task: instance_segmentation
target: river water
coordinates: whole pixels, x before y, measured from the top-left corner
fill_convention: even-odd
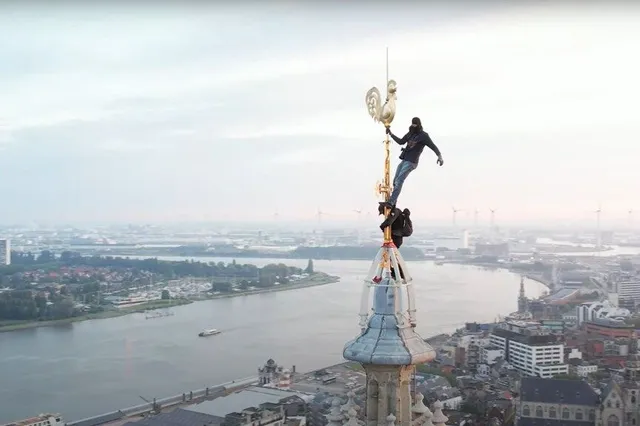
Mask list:
[[[358,313],[363,279],[370,265],[369,261],[314,261],[317,270],[340,276],[340,282],[323,286],[225,299],[204,301],[173,308],[174,316],[147,320],[142,313],[115,318],[87,321],[68,325],[0,333],[0,423],[23,418],[44,412],[60,412],[67,422],[142,403],[141,398],[164,397],[256,374],[256,369],[270,357],[288,368],[295,364],[299,371],[307,371],[342,361],[342,345],[358,333]],[[423,337],[452,330],[468,321],[491,321],[516,309],[519,276],[503,270],[489,270],[463,265],[435,265],[431,261],[408,263],[416,287],[418,331]],[[526,280],[526,291],[529,296],[539,296],[545,288],[538,283]],[[223,334],[208,338],[198,338],[197,333],[205,328],[223,329]],[[241,262],[259,265],[283,261],[266,259],[242,259]],[[288,265],[306,267],[307,260],[284,260]],[[230,259],[198,258],[203,261],[230,261]]]

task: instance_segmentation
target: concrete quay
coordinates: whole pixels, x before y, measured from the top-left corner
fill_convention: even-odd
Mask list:
[[[161,411],[161,412],[170,411],[182,405],[196,403],[206,400],[212,400],[247,387],[258,384],[259,377],[249,377],[221,384],[160,399],[155,399],[150,402],[79,420],[65,423],[68,426],[96,426],[100,425],[117,426],[130,422],[138,420],[154,412]]]
[[[161,399],[155,399],[149,402],[84,419],[66,423],[66,426],[121,426],[127,423],[139,421],[153,414],[170,412],[176,409],[213,400],[246,390],[260,384],[260,377],[249,377],[214,386],[184,393]],[[349,362],[345,362],[304,373],[292,373],[290,385],[286,387],[292,392],[300,392],[308,395],[322,393],[329,395],[346,395],[350,390],[359,393],[364,392],[365,377],[364,372],[357,363]]]

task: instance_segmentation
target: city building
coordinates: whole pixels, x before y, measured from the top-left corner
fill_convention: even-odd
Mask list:
[[[620,300],[625,300],[625,303],[631,303],[631,301],[637,304],[640,300],[640,279],[628,275],[623,278],[617,283],[617,290],[618,296]]]
[[[588,337],[593,338],[609,338],[611,339],[620,338],[631,339],[635,334],[635,328],[631,325],[627,324],[622,321],[603,318],[598,318],[590,321],[586,321],[583,325],[585,331]]]
[[[577,325],[578,325],[578,318],[576,314],[567,313],[562,315],[562,319],[567,327],[573,327]]]
[[[640,357],[636,354],[632,354],[627,361],[624,371],[624,382],[618,383],[612,379],[600,395],[601,405],[601,410],[597,410],[597,424],[605,426],[621,425],[628,426],[638,425],[640,421],[640,388],[637,380],[640,380]]]
[[[576,309],[577,319],[577,323],[578,325],[598,319],[614,319],[621,320],[631,315],[630,311],[624,308],[620,308],[616,306],[608,300],[603,301],[585,303],[578,305]]]
[[[461,248],[466,249],[470,248],[469,247],[469,231],[465,229],[465,230],[462,231],[461,242]]]
[[[122,426],[166,426],[173,425],[252,426],[306,426],[307,403],[313,397],[293,392],[275,389],[252,387],[211,400],[206,400],[200,403],[181,407],[171,411],[162,413],[137,421],[127,422]]]
[[[490,343],[485,332],[467,332],[467,333],[459,337],[455,354],[455,364],[458,366],[464,366],[472,371],[476,371],[477,367],[481,362],[481,357],[482,347],[487,345]]]
[[[568,361],[570,366],[569,369],[570,373],[574,374],[580,377],[586,377],[590,374],[592,374],[598,371],[598,365],[589,363],[578,358],[573,358]]]
[[[360,315],[360,335],[345,345],[343,355],[345,359],[358,362],[363,366],[366,376],[366,384],[365,425],[370,426],[388,425],[409,426],[430,421],[434,424],[444,424],[448,419],[442,412],[442,404],[439,400],[433,406],[435,411],[433,415],[424,404],[422,394],[416,392],[412,395],[411,384],[414,379],[415,365],[433,361],[436,356],[435,350],[414,331],[416,326],[412,279],[410,273],[398,250],[391,244],[385,243],[379,250],[366,281]],[[328,418],[331,426],[340,424],[341,417],[335,412]],[[369,307],[369,288],[373,286],[373,307]]]
[[[504,358],[504,353],[503,349],[498,346],[488,345],[490,346],[485,346],[481,348],[480,363],[485,364],[491,366],[495,364],[499,358]]]
[[[292,373],[291,371],[276,364],[276,363],[273,359],[269,359],[263,367],[258,368],[259,378],[258,384],[265,386],[277,387],[285,389],[289,388],[291,384],[291,379]],[[295,373],[295,366],[293,366],[293,373]]]
[[[564,335],[565,329],[565,323],[563,320],[545,319],[541,319],[540,322],[542,326],[548,328],[552,334],[553,333],[560,335]]]
[[[564,271],[558,275],[558,280],[561,287],[566,288],[581,288],[589,285],[591,281],[592,271],[588,270],[574,270],[572,271]]]
[[[10,240],[8,239],[0,239],[0,265],[10,265],[11,263],[11,255]]]
[[[65,424],[60,414],[41,414],[41,415],[34,417],[29,418],[19,421],[9,423],[1,426],[64,426]]]
[[[534,426],[538,425],[553,426],[572,426],[595,425],[596,413],[599,403],[599,399],[596,393],[586,381],[578,380],[563,380],[526,377],[521,379],[520,393],[516,401],[516,425],[521,426]]]
[[[549,378],[559,374],[568,374],[568,365],[564,363],[564,344],[558,342],[558,337],[551,333],[549,329],[536,322],[510,321],[501,324],[494,329],[490,337],[492,346],[499,348],[503,351],[505,360],[523,375],[528,376],[536,376],[544,378]]]

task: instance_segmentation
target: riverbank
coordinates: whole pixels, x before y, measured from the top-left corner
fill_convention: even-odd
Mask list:
[[[216,294],[200,299],[181,299],[157,300],[130,307],[89,314],[57,320],[41,321],[0,321],[0,333],[33,328],[64,325],[89,320],[113,318],[136,313],[141,313],[149,310],[162,309],[188,304],[198,301],[216,299],[237,297],[257,294],[291,290],[334,283],[340,280],[339,276],[334,276],[321,272],[316,272],[294,283],[284,285],[280,285],[268,288],[264,288],[228,293]]]
[[[219,250],[211,251],[185,246],[164,249],[152,248],[144,249],[140,248],[130,249],[119,247],[78,248],[74,250],[83,256],[105,256],[147,258],[167,257],[202,258],[214,257],[223,259],[242,259],[246,258],[259,259],[298,260],[303,259],[345,261],[369,260],[375,257],[381,247],[376,244],[364,246],[340,246],[318,247],[299,247],[294,250],[281,252],[250,250],[235,250],[231,251]],[[418,261],[429,260],[424,252],[419,248],[403,245],[402,254],[405,261]]]
[[[6,332],[32,328],[53,326],[64,325],[88,320],[112,318],[131,314],[144,312],[148,310],[161,309],[188,304],[194,301],[186,299],[171,299],[169,300],[159,300],[141,304],[127,308],[123,308],[115,310],[109,310],[105,311],[56,320],[34,321],[0,321],[0,332]]]
[[[539,283],[548,288],[551,288],[551,282],[544,278],[541,274],[537,274],[520,270],[504,264],[496,263],[491,263],[475,262],[466,260],[462,261],[450,260],[439,260],[435,262],[438,265],[451,264],[472,266],[482,268],[500,270],[505,270],[515,274],[519,274],[526,278]]]
[[[264,293],[268,293],[291,290],[309,287],[324,285],[334,283],[340,281],[340,277],[331,275],[321,272],[315,272],[304,278],[293,283],[265,288],[257,288],[252,290],[240,291],[229,293],[224,293],[212,295],[206,298],[207,300],[212,299],[230,298]]]

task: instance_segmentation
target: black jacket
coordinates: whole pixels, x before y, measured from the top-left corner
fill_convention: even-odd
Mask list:
[[[431,139],[429,135],[424,130],[420,130],[416,133],[407,133],[404,137],[399,138],[393,134],[390,135],[396,143],[407,146],[402,149],[402,152],[399,158],[415,164],[419,164],[419,159],[425,146],[429,147],[439,158],[441,154],[438,148]]]
[[[412,222],[410,216],[410,210],[408,209],[401,210],[395,207],[390,214],[380,226],[381,230],[384,230],[387,226],[391,226],[392,239],[393,239],[395,246],[399,248],[403,242],[403,238],[411,236],[413,232]]]

